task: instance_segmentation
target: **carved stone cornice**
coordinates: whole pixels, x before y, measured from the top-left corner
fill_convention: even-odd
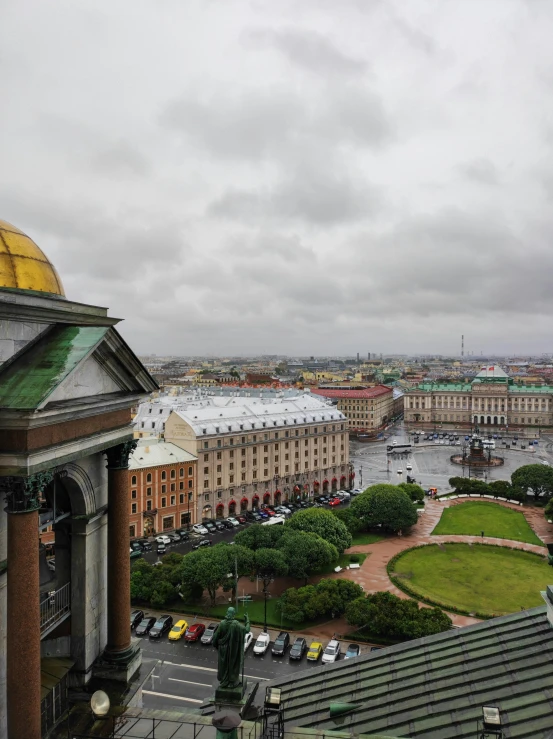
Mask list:
[[[40,509],[40,500],[44,490],[54,477],[54,471],[47,471],[34,474],[28,477],[12,476],[0,478],[0,491],[5,493],[7,505],[5,510],[9,513],[24,513]]]
[[[129,458],[132,453],[137,447],[137,441],[133,440],[130,440],[110,448],[106,450],[107,462],[107,468],[111,470],[124,469],[128,469],[129,465]]]

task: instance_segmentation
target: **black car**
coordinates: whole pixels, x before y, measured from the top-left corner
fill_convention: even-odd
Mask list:
[[[133,610],[130,615],[130,624],[131,630],[137,626],[144,618],[144,612],[141,610]]]
[[[297,637],[292,646],[289,653],[289,659],[301,660],[303,656],[307,649],[307,643],[305,639],[301,637]]]
[[[216,528],[215,523],[212,521],[207,521],[202,524],[207,528],[207,529],[209,533],[215,533],[217,529]]]
[[[139,542],[141,546],[143,551],[152,551],[152,544],[150,541],[146,540],[140,540]]]
[[[290,639],[288,632],[280,632],[275,641],[272,648],[272,654],[276,656],[283,656],[286,650],[289,645]]]
[[[140,541],[135,540],[130,542],[130,548],[134,551],[138,551],[142,552],[144,550]]]
[[[226,529],[233,529],[234,527],[232,523],[226,519],[223,519],[221,522]]]
[[[166,633],[172,628],[173,624],[173,620],[172,616],[168,615],[161,615],[150,630],[149,633],[150,638],[159,638]]]
[[[195,550],[200,548],[201,547],[210,546],[212,545],[212,541],[208,539],[201,539],[201,540],[194,544],[193,543],[192,549]]]
[[[222,522],[223,521],[215,521],[214,525],[216,530],[219,531],[224,531],[226,527],[225,526]]]
[[[216,623],[212,623],[208,625],[200,639],[201,644],[208,645],[212,644],[215,635],[220,625]]]
[[[135,632],[136,636],[144,636],[148,634],[156,622],[156,617],[146,617],[137,625]]]
[[[167,552],[167,548],[165,544],[163,543],[159,543],[158,542],[156,551],[157,555],[165,555]]]
[[[258,513],[256,512],[252,514],[253,520],[256,522],[262,521],[263,519],[263,517]]]
[[[181,542],[183,542],[188,541],[190,538],[190,534],[188,530],[184,529],[180,529],[175,532],[179,535]]]

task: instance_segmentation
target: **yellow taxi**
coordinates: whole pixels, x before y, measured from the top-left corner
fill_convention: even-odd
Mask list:
[[[188,627],[188,623],[184,620],[180,620],[175,623],[170,631],[168,636],[169,640],[177,640],[181,639],[184,635]]]
[[[317,661],[321,655],[323,650],[323,645],[319,642],[312,642],[307,653],[307,660],[313,661]]]

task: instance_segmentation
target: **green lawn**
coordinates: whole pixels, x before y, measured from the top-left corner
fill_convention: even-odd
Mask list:
[[[446,535],[451,534],[480,536],[482,531],[487,536],[541,545],[541,541],[530,527],[524,516],[521,512],[487,501],[470,501],[450,507],[444,510],[438,524],[432,533],[436,535]]]
[[[290,622],[282,618],[277,606],[277,598],[273,597],[267,600],[267,624],[277,629],[294,630],[301,628],[309,628],[325,622],[329,620],[328,615],[313,621],[308,621],[301,624]],[[218,619],[223,619],[231,602],[208,608],[191,604],[184,604],[180,607],[181,613],[197,614],[199,619],[205,622],[211,617]],[[264,604],[262,595],[253,596],[260,599],[245,603],[239,601],[237,616],[242,619],[246,611],[253,624],[262,625],[264,621]],[[175,604],[174,608],[179,611],[179,605]]]
[[[551,570],[544,559],[535,554],[489,545],[460,544],[429,545],[406,551],[395,563],[393,574],[408,587],[412,593],[440,604],[446,609],[450,606],[471,612],[501,615],[544,604],[540,594],[551,580]]]
[[[366,545],[375,543],[384,539],[383,535],[371,532],[362,532],[353,535],[352,546]]]

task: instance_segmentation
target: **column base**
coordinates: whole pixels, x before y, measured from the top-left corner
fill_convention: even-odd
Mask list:
[[[101,657],[93,668],[93,677],[128,683],[140,668],[142,661],[142,655],[140,647],[138,643],[133,643],[125,651],[112,652],[107,647]]]

